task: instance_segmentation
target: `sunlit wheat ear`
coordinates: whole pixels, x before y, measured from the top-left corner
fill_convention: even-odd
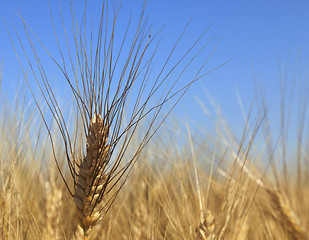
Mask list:
[[[92,116],[89,126],[89,131],[87,136],[87,147],[86,154],[79,167],[79,173],[77,179],[77,183],[74,194],[74,201],[77,207],[78,211],[79,223],[83,229],[85,238],[89,235],[91,229],[99,220],[101,216],[98,208],[104,195],[102,193],[107,183],[107,176],[104,172],[109,147],[107,144],[109,126],[104,126],[103,120],[99,114]]]
[[[308,239],[309,237],[308,233],[302,224],[301,220],[299,218],[295,212],[291,209],[289,202],[286,196],[276,189],[275,190],[271,190],[267,189],[267,191],[276,208],[278,209],[276,209],[279,214],[279,219],[283,225],[286,229],[288,236],[289,234],[289,239],[301,240],[302,239]]]
[[[200,240],[212,240],[216,239],[216,236],[214,232],[215,228],[215,219],[211,212],[208,209],[204,215],[204,216],[199,226],[196,231],[198,236],[197,239]]]
[[[62,195],[62,191],[56,186],[55,182],[51,181],[47,181],[45,184],[46,194],[46,216],[45,227],[43,230],[43,235],[45,239],[61,239],[61,223],[60,225],[61,217]]]
[[[133,238],[137,240],[149,239],[150,237],[149,232],[150,234],[150,228],[151,222],[148,203],[148,188],[147,183],[144,179],[140,178],[135,186],[135,189],[139,189],[137,191],[132,193],[132,200],[129,201],[133,203],[133,204],[131,208],[133,211],[133,216],[131,224]]]

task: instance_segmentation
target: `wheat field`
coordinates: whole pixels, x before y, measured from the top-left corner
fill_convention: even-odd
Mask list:
[[[1,109],[0,130],[0,239],[137,239],[187,239],[194,240],[229,239],[309,239],[309,165],[308,138],[306,134],[308,125],[306,95],[298,104],[298,134],[293,146],[288,146],[287,125],[281,125],[281,134],[278,138],[271,128],[268,110],[262,92],[257,91],[257,95],[241,126],[242,132],[234,132],[215,105],[214,110],[217,114],[211,117],[201,103],[201,111],[205,109],[205,119],[212,119],[212,131],[189,125],[189,121],[171,113],[189,87],[221,66],[204,70],[215,48],[207,52],[209,59],[201,55],[210,42],[205,38],[207,30],[196,37],[195,42],[175,60],[172,56],[186,30],[186,26],[157,73],[152,71],[156,50],[160,40],[148,25],[143,12],[132,35],[127,33],[132,30],[129,24],[121,37],[120,45],[116,44],[116,22],[119,9],[115,8],[113,18],[107,22],[108,1],[104,1],[96,40],[88,34],[86,20],[80,26],[75,18],[74,5],[71,5],[72,21],[71,38],[65,23],[60,19],[64,32],[54,34],[59,50],[58,58],[53,55],[22,17],[23,34],[7,27],[12,45],[19,62],[27,90],[17,89],[15,101],[8,104],[7,96],[0,91]],[[63,93],[56,88],[44,65],[43,52],[56,65],[63,77],[62,84],[68,87],[71,94],[68,104],[63,104]],[[183,77],[188,79],[186,72],[196,60],[200,65],[185,84],[177,82]],[[288,118],[288,106],[282,103],[281,120]],[[75,39],[73,46],[67,44],[68,39]],[[299,84],[298,89],[308,89]],[[285,102],[285,94],[280,101]],[[51,16],[53,23],[58,21]]]

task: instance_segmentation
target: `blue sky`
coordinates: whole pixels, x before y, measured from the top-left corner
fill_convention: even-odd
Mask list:
[[[231,59],[232,61],[209,75],[194,85],[179,104],[175,112],[178,117],[186,113],[193,124],[207,124],[205,116],[195,99],[200,98],[208,108],[210,105],[206,93],[210,94],[221,107],[222,111],[233,127],[240,131],[243,123],[237,98],[238,94],[244,102],[244,106],[247,112],[254,98],[255,93],[253,78],[256,78],[266,91],[267,100],[273,121],[279,121],[279,87],[280,65],[284,67],[283,76],[293,80],[293,75],[302,73],[304,81],[308,83],[309,29],[309,1],[205,1],[200,0],[192,1],[169,1],[157,0],[147,2],[146,13],[149,17],[149,22],[154,24],[154,29],[157,30],[164,25],[164,29],[161,35],[162,39],[161,47],[163,52],[169,49],[171,43],[175,41],[188,21],[193,17],[187,33],[180,45],[185,49],[191,45],[194,38],[200,34],[209,26],[214,23],[209,33],[209,37],[216,36],[215,41],[220,43],[209,63],[209,68],[217,66]],[[12,31],[12,22],[16,25],[18,33],[23,31],[17,12],[21,12],[22,16],[33,29],[45,45],[53,52],[56,48],[51,27],[48,4],[47,0],[14,0],[0,2],[0,15]],[[16,84],[23,81],[23,77],[2,20],[0,26],[0,62],[3,74],[2,85],[3,90],[12,95]],[[131,11],[133,19],[139,15],[143,1],[137,0],[124,1],[119,21],[125,23]],[[91,1],[88,7],[91,12],[96,13],[99,1]],[[76,11],[82,11],[85,1],[75,1]],[[56,13],[58,9],[58,1],[51,1],[51,7]],[[67,1],[60,1],[64,11],[68,10],[65,6]],[[62,31],[60,24],[56,30]],[[65,18],[69,18],[69,14],[65,14]]]

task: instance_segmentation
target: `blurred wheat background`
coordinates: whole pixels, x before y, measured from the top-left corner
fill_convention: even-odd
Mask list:
[[[104,41],[104,36],[113,36],[114,26],[111,20],[109,27],[99,24],[102,42],[102,52],[89,47],[92,37],[87,31],[85,20],[75,20],[75,9],[71,6],[72,21],[76,32],[72,31],[71,39],[75,39],[73,46],[66,44],[64,35],[56,41],[60,49],[59,53],[51,53],[22,16],[20,20],[25,30],[15,32],[15,24],[6,27],[23,72],[20,83],[15,89],[14,101],[0,88],[0,239],[172,239],[208,240],[213,239],[309,239],[309,133],[308,122],[309,84],[308,77],[297,73],[292,79],[282,75],[276,90],[279,94],[279,106],[274,119],[265,95],[265,90],[255,78],[255,97],[243,100],[251,106],[246,110],[240,96],[238,111],[242,114],[236,128],[232,127],[213,98],[205,90],[203,99],[199,98],[193,101],[203,116],[199,121],[208,123],[195,125],[189,114],[180,116],[171,112],[185,92],[198,81],[225,68],[224,62],[208,69],[204,69],[217,46],[217,41],[205,55],[200,54],[212,38],[202,40],[205,28],[173,61],[168,58],[158,65],[152,59],[156,52],[157,36],[160,32],[152,32],[142,20],[133,31],[132,43],[124,39],[133,48],[136,39],[137,51],[116,63],[117,54],[121,55],[121,44],[111,38]],[[57,65],[61,73],[49,78],[49,70],[43,67],[51,57],[52,63]],[[183,73],[196,57],[199,61],[199,67],[194,66],[195,72]],[[87,179],[86,172],[91,180],[85,188],[79,178]],[[67,33],[67,25],[58,17],[63,32]],[[1,76],[7,69],[0,69],[0,83],[9,81]],[[90,152],[92,158],[97,159],[94,164],[87,166]],[[103,12],[103,20],[111,8],[106,7]],[[62,74],[66,81],[53,81]],[[24,51],[26,43],[32,47]],[[117,10],[110,15],[117,16]],[[179,80],[179,85],[172,85]]]

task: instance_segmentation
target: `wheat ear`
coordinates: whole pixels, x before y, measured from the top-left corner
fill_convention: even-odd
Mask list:
[[[286,228],[287,232],[289,235],[289,239],[293,239],[298,240],[308,239],[308,234],[302,224],[299,218],[296,213],[292,210],[290,206],[287,198],[278,190],[268,190],[268,192],[280,215],[281,219],[281,220]]]
[[[60,225],[60,219],[61,213],[60,215],[62,204],[62,192],[56,185],[54,181],[48,181],[45,183],[46,195],[46,218],[45,227],[43,231],[43,235],[45,239],[61,239],[60,234],[61,236]]]
[[[198,237],[197,239],[200,240],[212,240],[216,239],[215,232],[214,234],[215,224],[215,219],[211,212],[209,210],[207,211],[206,211],[197,231]]]
[[[105,161],[109,148],[107,144],[109,126],[104,126],[103,120],[99,114],[92,116],[89,126],[89,132],[87,136],[87,151],[85,156],[79,167],[79,174],[77,178],[77,184],[75,188],[74,201],[78,210],[79,224],[83,229],[85,237],[88,237],[92,227],[99,221],[101,215],[98,207],[103,197],[100,193],[106,185],[107,176],[103,173],[106,160]]]
[[[139,240],[148,239],[150,238],[149,234],[150,230],[150,223],[151,223],[149,214],[148,201],[148,184],[145,179],[138,179],[135,188],[138,189],[137,192],[132,192],[132,199],[129,201],[134,203],[133,204],[131,208],[133,210],[132,215],[133,215],[131,224],[132,232],[133,239]],[[134,198],[133,196],[134,193]]]

